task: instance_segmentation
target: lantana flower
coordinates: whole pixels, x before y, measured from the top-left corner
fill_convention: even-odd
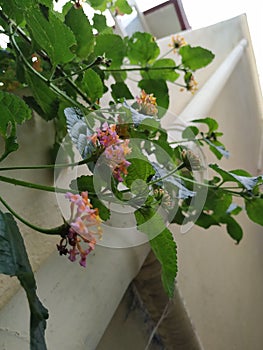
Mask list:
[[[156,100],[156,96],[155,98],[153,94],[147,94],[143,89],[139,97],[136,97],[136,101],[138,105],[139,109],[139,112],[146,115],[155,116],[158,114],[158,110]]]
[[[116,131],[116,124],[110,125],[106,122],[105,122],[90,139],[95,146],[103,148],[106,161],[108,165],[112,170],[112,174],[114,178],[120,182],[124,182],[123,176],[128,174],[127,169],[131,163],[127,161],[126,156],[131,152],[131,148],[129,146],[129,140],[127,139],[123,140],[119,138],[119,136]]]
[[[192,94],[196,94],[195,93],[198,89],[198,83],[195,78],[193,74],[189,73],[187,74],[187,78],[185,78],[186,87],[185,87],[187,91],[191,92]],[[184,91],[184,88],[179,89],[182,91]]]
[[[198,83],[193,75],[191,75],[191,77],[187,85],[187,90],[191,92],[193,95],[198,89]]]
[[[174,34],[171,38],[171,42],[172,41],[168,46],[173,48],[173,52],[176,53],[177,53],[180,48],[187,45],[187,43],[184,38],[180,35],[176,35],[175,37]]]
[[[71,215],[69,222],[69,228],[67,234],[61,239],[60,243],[57,247],[61,255],[68,255],[69,260],[73,262],[77,260],[78,255],[80,258],[79,262],[81,266],[86,267],[86,259],[90,252],[94,250],[97,241],[96,236],[100,239],[102,236],[101,221],[97,207],[94,210],[88,196],[88,192],[83,192],[80,194],[74,194],[69,192],[64,196],[70,201]],[[67,249],[69,245],[70,249]]]

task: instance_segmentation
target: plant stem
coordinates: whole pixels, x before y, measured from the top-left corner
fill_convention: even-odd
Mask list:
[[[92,157],[91,157],[78,162],[61,164],[54,164],[40,165],[26,166],[22,166],[4,167],[0,168],[0,171],[21,170],[29,170],[44,169],[65,168],[73,166],[80,166],[86,164],[90,161],[92,161]]]
[[[114,72],[131,71],[147,71],[145,72],[152,70],[154,71],[159,70],[173,70],[177,69],[178,70],[182,70],[179,66],[167,67],[151,67],[147,66],[145,67],[141,67],[127,68],[109,69],[111,68],[103,69],[103,71],[108,72]]]
[[[15,217],[24,224],[32,229],[41,233],[52,235],[60,235],[63,230],[64,228],[65,230],[65,224],[62,225],[54,228],[42,228],[33,224],[32,224],[23,218],[9,206],[5,200],[1,197],[0,198],[0,202],[7,208],[10,213],[14,215],[14,217]]]
[[[65,76],[49,80],[52,82],[57,82],[68,79],[69,78],[73,76],[83,72],[93,67],[98,65],[98,59],[95,59],[94,61],[85,67],[74,72],[70,74],[65,75]]]
[[[0,176],[0,181],[8,183],[19,186],[26,187],[32,189],[36,189],[49,192],[64,193],[71,192],[76,194],[79,192],[78,191],[56,187],[38,184],[20,180],[13,178],[6,177],[4,176]]]
[[[168,173],[164,176],[157,179],[148,183],[149,186],[159,182],[172,175],[176,172],[181,169],[185,166],[184,163],[181,163],[180,165]]]
[[[175,49],[173,48],[172,48],[166,52],[162,55],[158,57],[158,61],[159,60],[163,58],[169,54]]]
[[[178,178],[187,182],[189,182],[199,186],[210,188],[214,188],[215,189],[219,188],[218,186],[212,185],[207,184],[198,182],[192,179],[187,178],[183,176],[176,174],[175,174],[178,170],[182,169],[185,165],[186,164],[182,163],[180,165],[168,173],[164,176],[157,179],[148,183],[149,186],[159,182],[172,175],[173,175]],[[226,187],[222,187],[223,190],[236,196],[242,196],[242,194],[243,193],[230,190],[231,188],[230,186],[229,189]]]
[[[201,138],[197,139],[186,139],[178,141],[174,141],[168,143],[171,145],[174,144],[178,144],[190,142],[196,142],[204,140],[204,138]]]
[[[182,176],[174,173],[176,173],[176,172],[186,166],[184,165],[186,164],[182,163],[180,165],[168,173],[164,176],[157,179],[148,183],[148,185],[152,185],[159,182],[168,177],[172,175],[173,175],[178,178],[186,181],[189,182],[193,183],[200,186],[207,187],[216,188],[216,186],[202,183],[196,181]]]

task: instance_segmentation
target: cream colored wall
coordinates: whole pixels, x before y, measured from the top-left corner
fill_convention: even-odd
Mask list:
[[[51,227],[62,223],[60,213],[57,207],[55,196],[51,193],[29,189],[5,183],[1,183],[1,195],[9,204],[14,209],[24,218],[37,225],[44,227]],[[1,163],[1,167],[23,165],[50,164],[50,157],[49,152],[52,145],[54,136],[51,122],[47,123],[38,117],[34,117],[23,125],[18,127],[18,136],[19,150],[10,155]],[[37,270],[55,248],[59,237],[52,237],[37,233],[26,226],[18,222],[20,228],[23,235],[33,269]],[[36,171],[23,170],[18,171],[9,171],[1,172],[1,175],[42,184],[53,185],[53,176],[52,171],[34,170]],[[8,276],[0,275],[0,309],[18,289],[19,285],[15,277],[11,278]],[[1,142],[0,151],[2,153],[4,146]],[[1,204],[1,210],[7,211]]]
[[[262,349],[263,341],[262,325],[263,321],[263,307],[262,303],[263,289],[263,228],[249,221],[245,215],[239,215],[238,220],[244,229],[244,237],[238,247],[227,234],[223,227],[218,227],[207,230],[195,227],[182,236],[177,225],[172,227],[178,247],[179,272],[177,280],[189,312],[205,349],[213,350],[232,349],[244,350],[251,349],[258,350]],[[186,40],[194,46],[199,44],[210,49],[217,55],[213,64],[196,74],[201,89],[206,80],[215,70],[226,56],[243,37],[248,40],[248,47],[222,92],[208,115],[200,116],[197,111],[193,114],[192,118],[210,116],[218,120],[221,129],[224,133],[223,141],[230,152],[230,159],[223,159],[219,165],[228,170],[239,168],[245,168],[254,175],[258,174],[260,143],[262,132],[262,97],[259,87],[251,43],[245,16],[243,16],[210,27],[185,34]],[[179,94],[173,85],[172,110],[179,114],[186,105],[189,98]],[[215,163],[219,161],[207,154],[207,161]],[[169,39],[163,39],[162,46],[164,50]]]

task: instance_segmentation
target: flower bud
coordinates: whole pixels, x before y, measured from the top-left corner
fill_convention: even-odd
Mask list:
[[[200,158],[196,155],[190,150],[183,150],[181,154],[182,159],[186,168],[191,171],[197,171],[201,169]]]

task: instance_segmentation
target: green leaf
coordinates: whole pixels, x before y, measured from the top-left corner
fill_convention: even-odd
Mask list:
[[[123,82],[127,77],[127,73],[125,71],[121,71],[119,72],[112,72],[112,75],[115,81],[118,82]]]
[[[151,67],[146,72],[142,71],[141,73],[142,77],[149,79],[160,79],[167,80],[173,82],[179,78],[180,74],[175,71],[174,68],[176,65],[173,59],[161,59],[156,61],[155,61]],[[166,69],[169,68],[171,69]]]
[[[125,182],[128,187],[130,187],[134,181],[140,179],[144,181],[146,181],[152,176],[155,174],[155,171],[148,159],[144,160],[145,159],[135,158],[129,157],[129,162],[132,162],[131,163],[128,168],[128,174],[125,179]]]
[[[175,215],[172,219],[171,223],[175,223],[179,225],[183,225],[184,221],[185,223],[186,218],[182,211],[182,209],[178,206],[177,210],[176,211]]]
[[[111,68],[118,68],[121,66],[125,53],[125,47],[123,41],[121,37],[115,34],[100,34],[96,39],[96,45],[94,50],[94,54],[97,56],[104,56],[104,54],[107,59],[112,59]]]
[[[249,191],[251,191],[257,186],[259,182],[262,183],[263,178],[263,174],[255,177],[251,177],[238,175],[237,174],[241,173],[243,174],[242,170],[240,170],[226,171],[222,169],[216,164],[210,164],[209,166],[218,173],[220,174],[224,182],[236,182],[243,187]],[[247,174],[246,171],[245,174]]]
[[[26,15],[27,27],[33,39],[49,56],[54,66],[58,64],[61,64],[69,62],[75,57],[74,53],[71,51],[71,47],[76,44],[76,40],[74,35],[68,26],[61,22],[53,12],[49,11],[49,19],[47,20],[41,11],[36,7],[27,12],[26,11]]]
[[[112,97],[113,97],[115,101],[118,101],[120,99],[133,99],[133,96],[130,91],[127,85],[123,82],[116,82],[116,83],[111,85],[112,93],[111,91]]]
[[[228,159],[230,155],[229,152],[230,151],[227,151],[222,143],[216,140],[210,141],[209,139],[205,138],[204,137],[204,142],[208,144],[210,149],[212,153],[214,153],[216,157],[220,160],[223,156]]]
[[[223,190],[219,188],[209,188],[208,191],[205,206],[204,204],[204,209],[210,212],[212,211],[212,214],[215,219],[219,220],[226,215],[227,212],[232,202],[232,198],[231,194],[227,193]]]
[[[72,7],[72,3],[71,2],[67,2],[62,8],[62,14],[61,12],[62,18],[64,17],[65,19],[66,14],[69,12]],[[57,14],[60,15],[60,13]]]
[[[167,110],[169,105],[169,97],[168,88],[166,82],[163,80],[143,79],[138,84],[140,88],[144,90],[149,94],[154,93],[152,94],[156,97],[156,101],[158,106],[163,108],[163,109]],[[160,117],[160,112],[159,115]]]
[[[95,193],[95,190],[93,180],[93,175],[82,175],[76,179],[71,181],[70,186],[71,189],[76,190],[80,192],[86,191],[90,192]]]
[[[202,68],[206,66],[214,59],[215,55],[210,51],[201,47],[192,47],[189,45],[187,45],[180,48],[179,53],[181,55],[182,59],[182,64],[186,67],[194,71],[195,70]]]
[[[93,21],[93,27],[99,32],[97,33],[104,34],[112,34],[113,32],[112,28],[110,27],[108,27],[107,23],[106,18],[103,14],[99,14],[95,13],[92,19]]]
[[[33,273],[29,262],[23,240],[16,223],[12,215],[8,213],[4,213],[0,211],[0,272],[12,276],[17,276],[26,293],[28,299],[30,311],[30,338],[31,350],[45,350],[47,349],[44,336],[46,325],[46,320],[48,317],[48,311],[42,304],[38,298],[36,291],[37,288]]]
[[[120,13],[123,14],[130,14],[132,13],[132,9],[128,2],[126,1],[128,0],[117,0],[115,4],[114,3],[114,8],[117,8]]]
[[[86,58],[93,52],[95,39],[92,31],[92,27],[89,21],[82,8],[80,9],[76,9],[72,6],[70,10],[67,14],[65,18],[65,22],[70,28],[74,34],[76,39],[76,46],[72,50],[78,57],[82,58]]]
[[[242,207],[238,206],[236,203],[232,202],[229,207],[227,211],[227,213],[231,215],[235,215],[239,214],[242,210]]]
[[[6,158],[9,154],[15,151],[19,148],[19,145],[18,145],[16,136],[10,136],[5,139],[5,149],[3,154],[1,155],[0,160],[1,161]]]
[[[199,129],[197,127],[193,126],[189,126],[187,127],[186,127],[182,133],[182,137],[185,139],[191,140],[195,139],[195,136],[198,135],[199,131]]]
[[[239,176],[248,177],[252,177],[252,175],[250,173],[243,169],[238,169],[234,170],[231,170],[231,174],[234,174]]]
[[[169,297],[172,298],[174,293],[174,288],[175,280],[177,273],[177,257],[176,244],[171,233],[168,228],[166,228],[163,220],[161,216],[157,213],[155,208],[145,208],[143,207],[135,211],[135,216],[137,224],[138,229],[149,237],[151,247],[156,257],[160,261],[162,268],[162,280],[164,288]]]
[[[69,135],[73,143],[76,147],[80,153],[83,159],[91,156],[95,149],[93,143],[87,137],[93,135],[94,131],[90,127],[90,123],[88,123],[88,119],[91,113],[85,117],[80,109],[73,107],[68,107],[63,111],[66,117],[67,129]]]
[[[4,0],[0,0],[0,5],[3,11],[9,18],[14,20],[18,26],[24,19],[24,12],[22,7],[21,9],[21,1],[19,7],[15,0],[7,0],[9,1]],[[26,5],[27,4],[23,4],[24,8]]]
[[[37,102],[38,106],[35,106],[34,101],[29,99],[25,99],[30,103],[31,100],[31,105],[40,115],[42,117],[46,120],[51,120],[55,118],[57,113],[59,102],[57,96],[47,85],[47,84],[34,74],[31,72],[26,72],[26,79],[30,87],[36,102]],[[37,109],[40,107],[42,109]]]
[[[1,116],[0,121],[0,133],[5,139],[8,135],[10,126],[15,127],[16,124],[21,124],[25,121],[31,118],[31,112],[30,110],[22,99],[10,93],[0,91]]]
[[[85,71],[81,84],[83,90],[86,94],[89,99],[93,102],[96,102],[96,100],[102,97],[104,92],[104,87],[99,75],[92,69],[89,69]]]
[[[204,211],[200,215],[195,222],[195,224],[202,227],[206,229],[213,225],[217,225],[226,224],[227,231],[231,238],[232,238],[238,243],[242,239],[243,235],[242,229],[240,226],[232,216],[233,215],[237,215],[242,209],[233,203],[231,194],[225,192],[219,188],[209,188],[208,191],[205,205],[204,206]]]
[[[202,211],[200,215],[195,222],[195,224],[206,229],[213,225],[218,225],[219,227],[219,222],[212,216],[214,215],[210,215],[203,212]]]
[[[262,226],[263,226],[263,214],[262,216],[263,210],[263,197],[259,198],[246,198],[245,201],[245,205],[247,214],[250,219],[254,222]]]
[[[103,12],[105,9],[106,11],[108,0],[87,0],[87,1],[91,6],[92,7],[96,10],[99,10]]]
[[[160,52],[160,50],[154,38],[151,34],[147,33],[136,32],[132,36],[127,42],[128,48],[127,55],[132,65],[133,64],[138,64],[145,65],[146,63],[150,63],[157,58]]]
[[[51,0],[38,0],[39,2],[40,3],[48,7],[49,8],[51,8],[53,4],[53,1]]]
[[[157,236],[154,239],[150,240],[150,244],[153,251],[156,257],[161,264],[162,268],[162,280],[164,288],[169,298],[172,298],[174,294],[174,290],[175,280],[177,273],[177,249],[175,241],[174,241],[172,233],[166,228]]]
[[[215,119],[208,117],[206,118],[196,119],[191,122],[196,123],[202,123],[207,125],[209,129],[209,134],[210,134],[218,129],[218,123]]]
[[[227,231],[230,236],[238,243],[239,243],[243,236],[243,232],[242,229],[235,219],[229,215],[227,215],[221,220],[223,221],[221,222],[226,224]]]
[[[31,111],[22,99],[12,94],[6,92],[0,91],[1,118],[0,119],[0,134],[3,138],[5,142],[5,149],[4,153],[0,158],[1,161],[8,156],[11,152],[18,150],[18,146],[16,138],[16,125],[21,124],[25,121],[31,118]]]

